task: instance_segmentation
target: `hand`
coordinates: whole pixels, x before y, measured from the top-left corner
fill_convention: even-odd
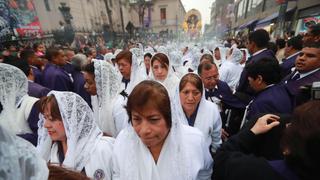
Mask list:
[[[256,135],[265,133],[272,129],[274,127],[279,125],[281,123],[278,121],[280,118],[281,117],[271,114],[267,114],[259,118],[255,124],[251,129],[252,132]]]
[[[223,141],[226,141],[228,139],[229,135],[222,127],[221,132],[221,137]]]

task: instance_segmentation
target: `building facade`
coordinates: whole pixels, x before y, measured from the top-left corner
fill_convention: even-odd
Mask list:
[[[148,9],[148,13],[149,11],[151,15],[150,23],[151,22],[149,26],[152,32],[157,33],[161,32],[162,31],[170,31],[174,33],[177,33],[182,30],[182,26],[186,12],[181,0],[154,0],[151,9]],[[147,12],[145,18],[149,16],[150,17]]]
[[[60,10],[63,2],[66,7],[70,7],[70,13],[72,17],[71,24],[76,32],[91,32],[93,31],[98,32],[102,31],[103,26],[106,25],[114,32],[126,32],[126,27],[130,21],[135,28],[144,28],[154,33],[158,33],[162,31],[166,31],[177,32],[182,29],[182,25],[186,12],[180,0],[149,0],[150,5],[144,9],[144,19],[142,24],[139,20],[139,7],[136,7],[137,0],[53,0],[33,0],[38,15],[43,32],[51,32],[60,28],[61,26],[58,22],[65,22],[64,18]]]
[[[233,14],[234,8],[234,0],[217,0],[212,4],[211,9],[210,29],[210,34],[213,34],[219,37],[227,33],[231,27],[232,19],[234,16],[234,12]]]
[[[276,37],[282,34],[287,31],[295,30],[296,34],[306,31],[306,25],[313,23],[320,23],[320,1],[316,0],[304,0],[288,1],[287,5],[284,0],[237,0],[235,3],[235,16],[232,21],[232,25],[231,30],[234,30],[235,34],[242,31],[252,31],[259,28],[263,28],[271,33],[272,37]],[[278,21],[279,19],[279,14],[280,10],[284,12],[284,26],[279,27]],[[279,30],[280,34],[275,34],[276,30]]]

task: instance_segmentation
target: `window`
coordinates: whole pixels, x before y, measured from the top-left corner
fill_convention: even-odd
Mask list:
[[[51,11],[49,1],[48,0],[44,0],[45,7],[47,11]]]
[[[160,11],[160,16],[161,24],[165,24],[166,22],[166,8],[161,8]]]

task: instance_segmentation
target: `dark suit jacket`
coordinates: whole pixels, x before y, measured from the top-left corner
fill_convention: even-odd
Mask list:
[[[304,91],[301,87],[310,85],[314,82],[320,81],[320,69],[315,72],[297,80],[290,80],[292,77],[296,72],[296,71],[293,72],[283,79],[281,83],[284,84],[288,91],[292,96],[294,96],[295,101],[294,99],[295,106],[298,106],[310,100],[311,96],[309,91]]]
[[[295,66],[296,57],[297,58],[299,54],[295,55],[291,57],[288,59],[284,59],[282,64],[280,65],[281,69],[281,73],[282,77],[286,77],[287,75],[291,73],[291,69]]]

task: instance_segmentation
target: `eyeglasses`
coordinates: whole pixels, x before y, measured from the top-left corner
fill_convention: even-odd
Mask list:
[[[207,81],[218,80],[219,79],[219,75],[215,75],[217,76],[211,76],[204,79]]]

